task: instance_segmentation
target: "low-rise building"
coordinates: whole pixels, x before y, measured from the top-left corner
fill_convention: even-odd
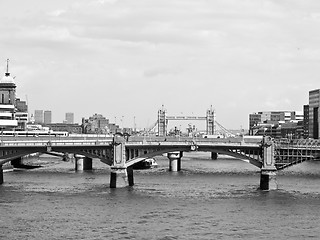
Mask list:
[[[303,112],[299,111],[269,111],[265,112],[261,112],[255,113],[249,115],[249,135],[268,135],[277,138],[287,137],[294,138],[303,138],[304,134],[304,117]]]
[[[48,127],[49,127],[50,130],[57,132],[64,132],[80,134],[82,133],[82,126],[78,124],[59,123],[52,123],[50,124],[46,124],[43,126]]]

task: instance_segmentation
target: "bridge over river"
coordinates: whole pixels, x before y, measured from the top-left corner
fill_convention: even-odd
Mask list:
[[[238,159],[246,160],[250,163],[259,168],[261,172],[260,183],[261,190],[277,189],[276,172],[296,164],[309,160],[316,160],[320,158],[320,140],[292,140],[284,139],[276,140],[269,137],[254,138],[246,137],[212,139],[214,138],[164,137],[134,136],[126,137],[116,135],[112,137],[104,136],[106,137],[97,136],[96,138],[76,137],[62,137],[58,138],[50,137],[32,138],[20,137],[8,138],[2,139],[0,147],[0,184],[4,182],[3,173],[3,165],[11,161],[18,161],[24,156],[35,153],[62,154],[73,153],[75,157],[75,163],[76,169],[87,170],[92,169],[92,159],[97,158],[111,167],[110,187],[114,188],[134,185],[133,170],[133,165],[146,159],[167,153],[169,161],[169,171],[180,171],[181,167],[181,160],[184,152],[196,151],[211,152],[212,159],[216,159],[220,153],[221,154],[232,156]]]

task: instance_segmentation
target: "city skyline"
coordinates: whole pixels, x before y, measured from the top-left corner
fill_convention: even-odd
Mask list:
[[[49,1],[33,0],[26,2],[14,0],[5,0],[0,2],[0,8],[5,9],[0,16],[0,29],[2,33],[0,37],[0,66],[1,76],[5,71],[7,57],[11,60],[9,69],[17,84],[17,97],[28,101],[29,113],[37,109],[52,109],[54,122],[62,121],[66,112],[71,111],[75,113],[75,122],[81,122],[81,118],[98,113],[124,126],[132,127],[134,121],[138,128],[148,127],[157,120],[157,112],[163,104],[170,115],[184,115],[205,116],[205,112],[212,105],[217,115],[217,121],[230,130],[248,126],[248,116],[251,112],[274,110],[284,110],[303,111],[303,105],[308,103],[308,91],[318,88],[320,53],[319,49],[320,3],[314,0],[307,3],[301,0],[275,2],[270,0],[252,1],[151,1],[139,0],[132,2],[121,0],[78,1]]]

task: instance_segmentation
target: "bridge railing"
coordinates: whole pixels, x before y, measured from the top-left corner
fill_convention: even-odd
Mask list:
[[[38,141],[4,141],[0,142],[0,146],[15,146],[17,147],[22,146],[20,147],[27,146],[68,146],[66,145],[74,146],[103,145],[110,145],[112,142],[112,140],[52,140],[46,141],[48,140],[40,140]]]
[[[297,148],[295,147],[302,148],[307,148],[305,149],[315,148],[320,149],[320,140],[316,139],[276,139],[274,140],[276,147],[287,148]]]

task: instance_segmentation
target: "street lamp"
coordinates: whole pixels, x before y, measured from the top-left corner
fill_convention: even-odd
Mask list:
[[[2,146],[3,136],[3,129],[5,129],[1,127],[1,144]]]

